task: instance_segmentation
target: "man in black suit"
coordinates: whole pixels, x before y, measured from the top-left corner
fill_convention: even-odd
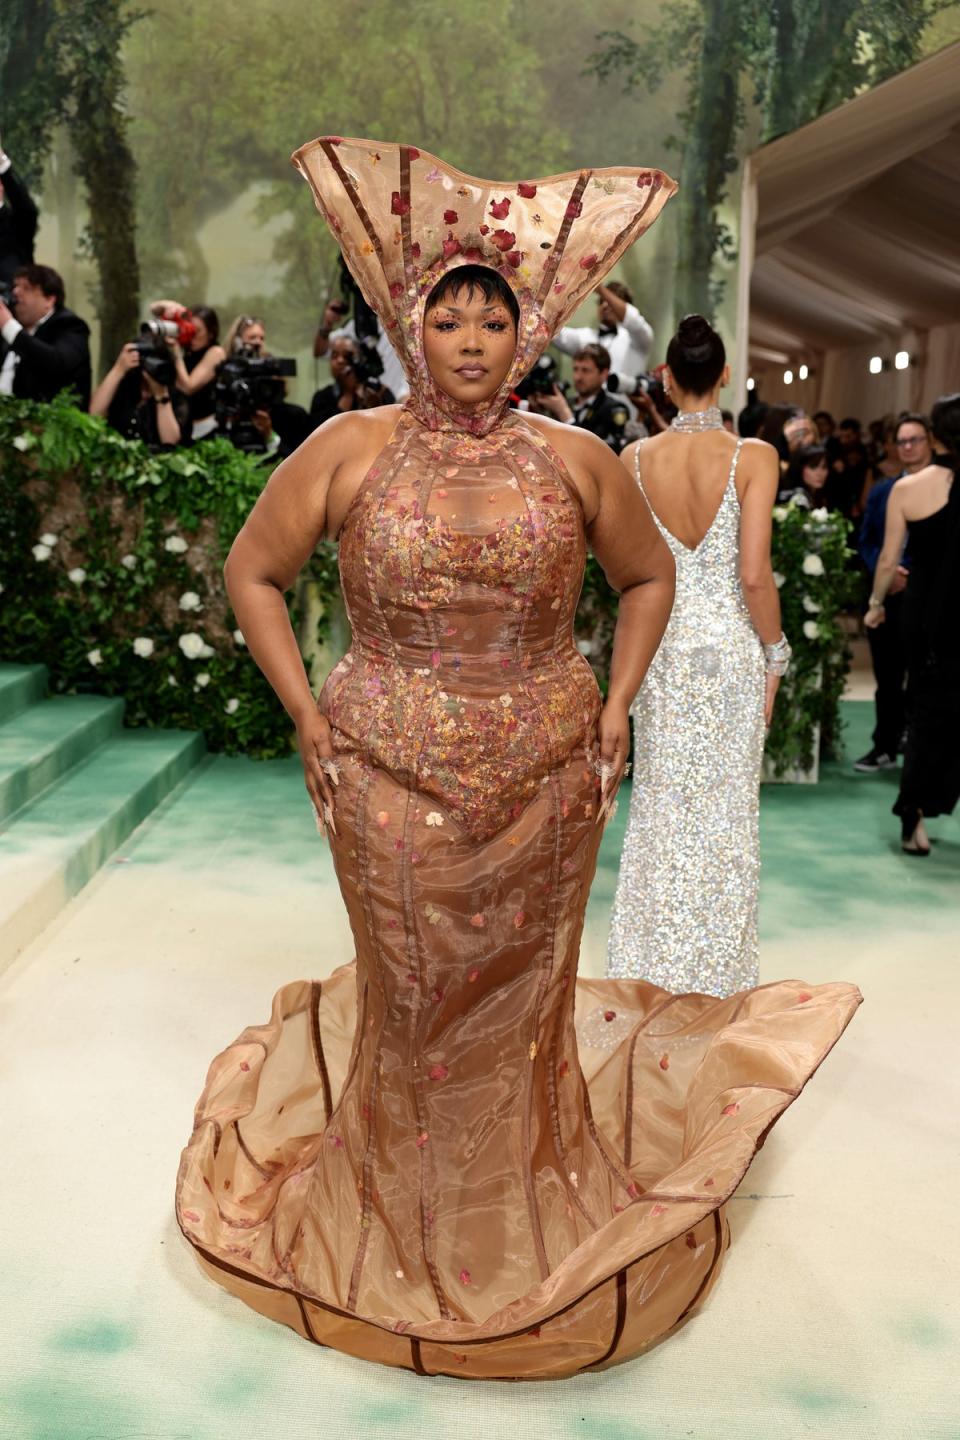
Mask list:
[[[630,414],[623,400],[606,389],[611,367],[609,352],[602,344],[590,342],[577,352],[573,364],[573,384],[575,393],[570,403],[556,386],[552,394],[533,394],[530,398],[530,406],[559,420],[592,431],[618,454],[626,442],[624,429]]]
[[[0,299],[0,401],[4,394],[39,401],[50,401],[61,391],[71,386],[77,394],[77,403],[84,410],[88,408],[91,386],[91,366],[89,348],[89,326],[65,306],[63,281],[56,271],[45,265],[20,266],[14,278],[12,310]]]
[[[34,243],[38,220],[38,211],[24,181],[14,169],[0,142],[0,288],[9,288],[12,284],[16,271],[24,265],[34,263]]]

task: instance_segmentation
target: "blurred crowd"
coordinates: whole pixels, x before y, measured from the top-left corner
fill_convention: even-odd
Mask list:
[[[0,144],[0,394],[44,401],[69,390],[78,404],[126,435],[157,449],[198,444],[215,435],[267,460],[289,455],[319,426],[342,412],[402,401],[408,392],[403,366],[342,261],[339,292],[328,301],[312,339],[313,356],[328,361],[329,381],[316,389],[308,406],[293,403],[287,393],[297,362],[271,353],[264,317],[241,313],[223,334],[218,313],[209,306],[162,299],[152,302],[137,334],[125,343],[102,379],[93,388],[87,323],[67,307],[63,281],[55,269],[34,259],[38,211],[26,185]],[[906,613],[916,557],[910,534],[925,521],[938,525],[951,576],[960,552],[955,520],[960,503],[943,504],[937,477],[952,476],[960,396],[939,401],[939,423],[915,411],[863,421],[762,401],[756,390],[738,417],[722,411],[728,430],[769,442],[780,456],[780,503],[841,514],[852,524],[857,564],[863,574],[867,631],[877,683],[877,720],[871,750],[855,763],[864,773],[893,767],[905,744],[911,662]],[[625,284],[612,280],[597,288],[595,324],[560,329],[551,348],[517,387],[511,403],[591,431],[618,453],[629,441],[667,429],[675,413],[663,383],[663,366],[651,365],[654,331]],[[960,719],[954,656],[949,680],[954,700],[927,708]],[[937,572],[938,606],[954,614],[953,588]],[[570,382],[561,375],[562,363],[570,367]]]

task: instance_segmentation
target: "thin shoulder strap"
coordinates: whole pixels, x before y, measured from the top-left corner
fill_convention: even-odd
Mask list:
[[[736,443],[731,462],[728,484],[733,483],[735,479],[736,470],[743,442],[743,437],[738,437]]]
[[[635,455],[635,478],[642,495],[647,499],[641,476],[640,456],[642,447],[644,440],[649,437],[644,436],[638,439]]]

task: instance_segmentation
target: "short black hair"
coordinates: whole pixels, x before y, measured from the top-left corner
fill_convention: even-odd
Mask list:
[[[574,354],[574,360],[591,360],[600,371],[609,371],[611,367],[611,357],[607,348],[598,342],[590,342],[583,346]]]
[[[726,362],[726,352],[722,339],[705,317],[699,314],[689,314],[681,320],[676,333],[670,340],[667,350],[666,362],[678,386],[684,391],[695,396],[704,396],[713,389],[723,372]]]
[[[862,429],[861,421],[855,417],[849,417],[841,420],[838,428],[843,429],[851,429],[859,434]]]
[[[828,463],[826,447],[820,443],[802,447],[791,455],[787,471],[782,488],[799,488],[803,483],[803,470],[808,467],[813,468],[822,463]]]
[[[929,417],[923,414],[914,412],[903,412],[896,419],[894,426],[894,435],[898,435],[900,426],[906,423],[916,424],[922,427],[929,440],[931,432],[931,423]]]
[[[24,278],[32,286],[39,288],[44,295],[54,299],[56,309],[62,308],[65,303],[65,286],[62,278],[56,270],[44,264],[29,263],[18,268],[15,273],[15,278]]]
[[[819,410],[814,413],[812,417],[815,421],[819,419],[823,419],[828,420],[831,424],[835,424],[833,415],[828,410]]]
[[[613,280],[605,283],[605,288],[622,300],[627,304],[633,304],[633,295],[627,286],[621,281]]]
[[[428,295],[424,313],[427,314],[448,296],[454,299],[465,290],[471,294],[478,290],[488,304],[498,300],[506,306],[512,316],[515,326],[519,325],[520,310],[515,294],[505,279],[490,266],[470,263],[454,268],[439,279]]]

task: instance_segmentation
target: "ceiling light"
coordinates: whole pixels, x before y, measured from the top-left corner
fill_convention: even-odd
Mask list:
[[[746,385],[747,390],[750,391],[754,390],[755,386],[755,381],[753,377],[749,377],[747,380]]]
[[[872,374],[879,374],[883,367],[882,357],[878,356],[874,356],[870,358],[869,365],[869,372]]]
[[[793,381],[793,370],[788,369],[783,372],[783,383],[786,385],[790,385]]]
[[[895,368],[899,370],[904,370],[908,368],[910,363],[909,351],[901,350],[896,353],[894,361]]]
[[[802,381],[808,379],[809,371],[807,364],[803,364],[799,367],[798,374],[798,378]]]

